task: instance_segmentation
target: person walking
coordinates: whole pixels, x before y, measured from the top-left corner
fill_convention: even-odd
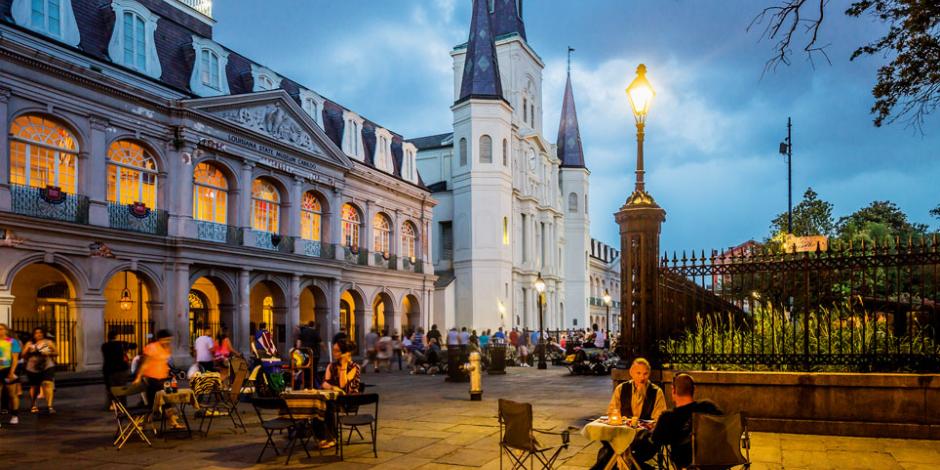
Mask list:
[[[41,391],[46,402],[48,414],[56,414],[53,406],[54,394],[55,359],[57,355],[55,343],[48,336],[44,327],[34,328],[32,340],[26,344],[23,350],[23,355],[26,361],[25,366],[30,392],[31,404],[30,413],[39,413],[36,403]]]
[[[8,404],[8,408],[10,415],[9,425],[15,425],[19,423],[18,411],[19,409],[19,385],[15,371],[22,349],[20,342],[15,338],[8,335],[8,328],[6,324],[0,323],[0,393],[0,399],[5,394]]]
[[[363,362],[361,367],[363,372],[367,371],[368,364],[372,362],[374,371],[378,371],[376,363],[376,357],[377,353],[376,349],[376,345],[379,339],[379,336],[374,327],[366,335],[364,339],[366,350],[366,358]]]
[[[209,333],[208,329],[204,326],[200,326],[200,336],[195,339],[193,347],[195,351],[195,359],[202,371],[207,372],[216,372],[213,355],[216,345]]]
[[[118,332],[113,330],[109,332],[107,341],[101,345],[101,349],[103,362],[102,367],[102,372],[106,389],[106,395],[109,401],[108,406],[110,409],[112,397],[111,388],[124,385],[131,381],[130,370],[130,364],[127,355],[129,351],[137,347],[132,343],[118,340]]]
[[[148,405],[153,406],[156,394],[163,389],[165,382],[170,378],[170,370],[169,361],[171,357],[172,333],[165,329],[157,332],[156,339],[143,348],[142,362],[138,368],[137,375],[134,381],[135,384],[142,384],[146,387],[145,394]],[[179,421],[174,407],[166,407],[164,411],[172,428],[177,429],[185,428]]]

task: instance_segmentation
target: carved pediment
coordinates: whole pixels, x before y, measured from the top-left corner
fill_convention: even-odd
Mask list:
[[[310,133],[291,115],[282,102],[276,102],[261,103],[210,111],[214,115],[238,125],[263,134],[282,142],[318,154],[324,154],[323,150],[315,141]]]

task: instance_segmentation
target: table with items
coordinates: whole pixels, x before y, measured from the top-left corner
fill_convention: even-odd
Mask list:
[[[192,433],[186,414],[186,406],[192,406],[194,410],[199,410],[199,403],[192,389],[181,388],[176,390],[161,390],[156,393],[152,409],[154,417],[160,416],[161,421],[159,433],[165,436],[170,432],[175,431],[186,432],[191,439]],[[167,430],[166,425],[168,408],[176,409],[184,424],[184,428]]]
[[[632,456],[630,449],[639,432],[643,427],[638,424],[634,425],[627,420],[618,420],[618,424],[611,424],[607,416],[603,416],[587,424],[581,431],[582,436],[591,441],[608,442],[613,449],[615,455],[608,463],[604,470],[612,470],[615,466],[620,470],[631,470],[635,468],[640,468]]]

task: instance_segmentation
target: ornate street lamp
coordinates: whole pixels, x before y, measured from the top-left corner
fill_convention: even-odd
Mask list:
[[[631,104],[636,123],[637,133],[637,161],[635,191],[628,200],[628,204],[636,198],[641,198],[641,202],[653,201],[651,197],[645,192],[643,146],[644,142],[646,118],[653,99],[656,93],[646,77],[646,68],[645,64],[640,64],[636,69],[637,76],[626,89],[627,96]]]
[[[608,343],[610,340],[611,331],[610,328],[610,310],[612,299],[607,289],[605,289],[603,296],[603,300],[606,307],[606,336]]]
[[[539,338],[539,356],[538,369],[547,369],[547,365],[545,359],[545,346],[543,320],[543,296],[546,286],[540,272],[534,284],[534,286],[538,293],[539,330],[540,331]]]
[[[133,305],[133,301],[130,295],[129,290],[127,284],[127,271],[124,271],[124,287],[121,293],[121,296],[119,300],[119,306],[122,311],[130,311]]]

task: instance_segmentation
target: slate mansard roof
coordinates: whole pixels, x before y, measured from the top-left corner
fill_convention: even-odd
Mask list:
[[[179,92],[191,98],[199,98],[190,87],[190,80],[196,58],[193,46],[193,35],[212,40],[212,26],[177,7],[166,3],[173,0],[136,0],[159,18],[154,40],[162,71],[158,80],[111,61],[108,48],[116,18],[111,6],[112,0],[72,0],[71,3],[81,40],[78,46],[74,47],[59,43],[54,39],[21,27],[13,21],[11,9],[14,0],[0,0],[0,19],[4,24],[46,41],[55,43],[101,61],[111,63],[116,67]],[[263,66],[221,45],[229,54],[225,72],[231,95],[249,94],[253,92],[252,65]],[[355,112],[316,93],[323,99],[322,120],[325,133],[341,149],[344,123],[343,115],[345,111]],[[361,136],[365,155],[364,164],[374,168],[375,140],[375,129],[381,126],[361,116],[363,120]],[[414,184],[402,178],[403,137],[389,130],[392,136],[391,149],[395,176],[407,183]],[[278,74],[283,77],[279,87],[284,90],[300,105],[300,89],[312,90],[297,82]],[[419,173],[417,186],[425,189]]]

